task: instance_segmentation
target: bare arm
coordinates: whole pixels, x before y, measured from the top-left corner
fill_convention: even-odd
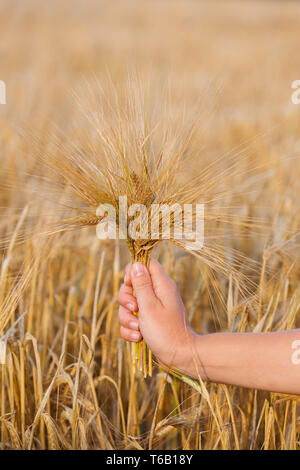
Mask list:
[[[187,353],[187,359],[184,369],[187,374],[196,377],[198,373],[204,379],[219,383],[229,384],[277,392],[296,394],[300,394],[300,329],[286,332],[262,333],[219,333],[201,336],[197,335],[194,340],[193,354]]]
[[[125,339],[131,341],[138,341],[143,337],[157,358],[164,364],[178,369],[195,378],[200,376],[203,380],[271,391],[294,394],[300,394],[300,330],[294,330],[286,332],[262,333],[218,333],[206,335],[199,335],[190,327],[185,309],[175,283],[166,274],[158,262],[151,260],[149,270],[139,263],[127,266],[125,282],[120,291],[119,298],[120,307],[119,316],[121,327],[121,336]],[[134,316],[132,312],[139,310],[139,320]],[[136,294],[136,299],[133,295],[133,288]]]

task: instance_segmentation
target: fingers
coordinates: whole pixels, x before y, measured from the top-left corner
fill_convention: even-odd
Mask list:
[[[164,275],[167,276],[162,266],[158,261],[153,258],[150,258],[149,265],[149,269],[151,276],[160,276]]]
[[[159,262],[152,258],[150,258],[149,265],[149,269],[148,267],[151,276],[155,277],[157,276],[161,277],[163,276],[168,278],[168,277],[163,268]],[[125,268],[124,273],[125,273],[124,278],[124,284],[127,286],[132,287],[132,279],[131,279],[133,263],[128,263]]]
[[[131,311],[133,312],[137,312],[138,310],[137,300],[136,299],[133,295],[133,291],[132,287],[127,286],[123,284],[120,289],[118,297],[119,304]]]
[[[165,272],[163,268],[159,262],[151,258],[150,259],[148,271],[141,263],[128,264],[125,269],[124,292],[133,293],[130,289],[134,288],[138,301],[142,302],[141,308],[153,308],[154,304],[160,302],[161,306],[165,304],[168,298],[173,296],[176,290],[176,284]],[[126,306],[126,304],[121,296],[121,304]],[[142,276],[137,276],[137,270],[141,272]],[[127,303],[131,303],[127,297]]]
[[[138,318],[125,308],[121,306],[119,308],[119,319],[120,325],[126,328],[134,330],[139,331],[139,327]]]
[[[125,307],[120,306],[119,311],[119,319],[121,327],[120,330],[121,337],[126,340],[136,342],[141,341],[142,336],[139,330],[139,326],[138,319],[131,312],[124,308]]]
[[[170,299],[174,299],[177,295],[177,288],[176,284],[173,279],[172,279],[167,275],[162,266],[159,262],[151,258],[149,265],[149,269],[152,281],[155,294],[157,298],[160,302],[162,306],[166,306]]]
[[[133,342],[137,342],[141,341],[142,337],[141,333],[140,333],[136,331],[125,328],[121,326],[120,331],[121,336],[124,340]]]
[[[146,267],[141,263],[138,262],[133,264],[130,270],[130,275],[133,287],[141,313],[145,312],[145,313],[152,309],[154,309],[157,304],[157,299],[154,291],[152,282],[150,274]]]

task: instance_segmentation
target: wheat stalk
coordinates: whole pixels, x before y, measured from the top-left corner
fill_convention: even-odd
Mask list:
[[[152,95],[148,96],[137,77],[131,76],[122,94],[109,82],[105,88],[94,82],[84,90],[84,101],[77,95],[81,111],[86,118],[82,138],[75,142],[65,139],[63,135],[52,137],[48,152],[41,151],[40,156],[43,171],[48,171],[50,181],[56,181],[52,193],[63,197],[63,211],[58,222],[48,229],[47,234],[79,227],[98,225],[105,217],[97,215],[99,204],[109,204],[115,209],[118,227],[120,225],[119,198],[126,195],[129,205],[142,204],[146,209],[146,214],[140,214],[137,228],[145,234],[143,238],[134,239],[127,233],[126,239],[132,262],[138,261],[148,265],[151,250],[162,240],[161,212],[152,210],[154,204],[171,206],[175,203],[180,205],[201,203],[205,205],[204,223],[205,227],[205,242],[201,250],[190,248],[188,237],[179,240],[175,236],[176,216],[171,213],[169,241],[199,258],[209,269],[219,271],[237,285],[238,290],[245,296],[252,295],[254,284],[250,276],[255,277],[259,264],[250,260],[237,250],[225,248],[223,240],[228,231],[233,238],[247,236],[247,230],[263,227],[261,222],[248,217],[234,216],[231,208],[222,204],[222,200],[228,199],[232,191],[227,181],[238,174],[241,161],[240,155],[229,156],[225,167],[220,162],[206,166],[191,174],[189,170],[189,156],[194,158],[193,138],[198,129],[198,117],[184,117],[168,112],[168,104],[160,98],[161,106],[156,114],[149,111]],[[146,376],[152,373],[151,351],[147,354],[146,344],[142,342],[136,346],[132,361]],[[194,211],[187,226],[187,233],[192,233],[192,227],[197,222]],[[154,222],[159,229],[155,238],[151,238],[150,228]],[[241,267],[247,262],[248,275],[243,274]],[[131,220],[130,216],[127,221],[127,230]],[[46,192],[49,198],[49,186]]]

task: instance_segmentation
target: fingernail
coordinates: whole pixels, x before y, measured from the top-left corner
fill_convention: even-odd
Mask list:
[[[137,330],[139,329],[139,325],[138,322],[133,321],[129,323],[129,327],[133,329]]]
[[[137,277],[141,276],[145,274],[145,267],[142,263],[138,262],[136,262],[133,266],[133,272],[136,277]]]
[[[135,309],[133,304],[129,303],[127,305],[126,303],[126,308],[131,311],[134,312]]]
[[[131,332],[131,336],[130,334],[132,340],[139,340],[140,336],[139,333],[137,333],[133,332],[132,334]]]

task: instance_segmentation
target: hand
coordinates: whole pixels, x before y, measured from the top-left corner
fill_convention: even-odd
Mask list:
[[[300,330],[266,333],[216,333],[205,335],[198,335],[191,329],[185,309],[175,283],[168,277],[159,263],[151,259],[148,271],[140,262],[126,267],[124,283],[120,290],[119,297],[119,316],[121,327],[121,335],[123,339],[136,342],[143,338],[159,361],[167,366],[181,370],[192,377],[214,382],[284,393],[300,394],[299,363],[293,359],[300,336]],[[139,310],[139,319],[132,313]],[[134,290],[136,298],[132,295]]]
[[[130,264],[126,266],[124,283],[120,290],[118,299],[120,304],[119,313],[119,319],[121,326],[121,337],[126,340],[136,342],[143,338],[158,360],[169,367],[185,370],[187,361],[189,361],[193,339],[196,335],[191,329],[186,312],[175,282],[167,276],[162,267],[157,261],[150,259],[149,270],[141,263]],[[139,311],[139,318],[132,313]],[[134,290],[136,298],[132,295]]]

